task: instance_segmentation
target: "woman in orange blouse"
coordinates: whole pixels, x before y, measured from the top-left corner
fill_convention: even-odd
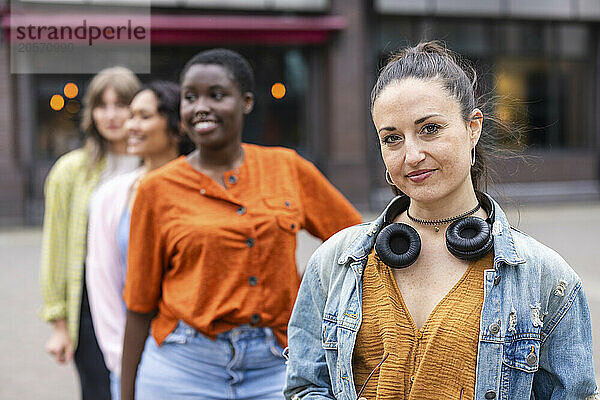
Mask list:
[[[313,165],[289,149],[264,147],[242,143],[243,120],[253,107],[253,76],[250,66],[239,54],[225,49],[215,49],[199,53],[187,63],[181,75],[181,115],[183,128],[199,149],[186,157],[182,157],[147,176],[140,186],[133,209],[127,275],[124,297],[128,308],[122,371],[122,399],[132,399],[134,392],[139,399],[188,398],[281,399],[286,366],[280,350],[287,345],[287,324],[300,282],[295,263],[296,232],[303,228],[323,240],[345,227],[361,222],[359,214]]]

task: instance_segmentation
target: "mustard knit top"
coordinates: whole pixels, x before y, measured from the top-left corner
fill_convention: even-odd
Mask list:
[[[484,270],[492,267],[492,253],[471,264],[461,278],[434,309],[421,329],[417,330],[396,283],[391,268],[379,260],[375,253],[370,253],[363,277],[363,319],[357,338],[353,356],[354,383],[358,392],[371,372],[377,367],[385,353],[389,353],[386,360],[370,379],[362,396],[369,400],[400,399],[420,399],[448,399],[465,400],[474,398],[479,324],[484,292]]]

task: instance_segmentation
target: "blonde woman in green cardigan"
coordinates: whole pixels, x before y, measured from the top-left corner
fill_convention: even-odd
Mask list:
[[[100,71],[91,81],[86,92],[81,126],[87,137],[85,146],[70,152],[61,157],[52,168],[46,180],[45,189],[45,208],[40,279],[43,302],[41,315],[43,319],[53,324],[53,331],[46,345],[46,351],[61,364],[74,360],[80,379],[83,400],[110,399],[109,375],[95,337],[85,286],[84,263],[87,246],[88,203],[94,189],[102,182],[117,174],[131,171],[139,165],[138,158],[126,154],[127,135],[123,125],[129,114],[128,105],[140,86],[140,82],[132,72],[122,67],[114,67]]]

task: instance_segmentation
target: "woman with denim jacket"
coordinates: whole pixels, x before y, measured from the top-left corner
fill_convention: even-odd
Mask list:
[[[510,226],[500,206],[488,195],[478,191],[487,178],[485,156],[490,154],[490,138],[483,129],[484,118],[474,95],[476,77],[454,54],[435,41],[403,50],[384,67],[372,92],[371,109],[388,181],[399,195],[374,222],[347,228],[324,243],[309,260],[288,328],[289,354],[285,399],[476,399],[599,399],[593,368],[590,313],[580,278],[557,253]]]

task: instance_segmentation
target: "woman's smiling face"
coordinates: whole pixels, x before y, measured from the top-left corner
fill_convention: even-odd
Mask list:
[[[130,117],[125,123],[125,127],[128,133],[128,153],[145,157],[165,154],[177,147],[177,142],[175,136],[169,133],[167,129],[167,118],[158,112],[158,100],[155,94],[152,90],[143,90],[135,96],[130,105]]]
[[[472,190],[470,170],[471,164],[471,150],[478,140],[481,130],[481,111],[475,110],[470,121],[465,121],[461,112],[460,104],[437,80],[427,79],[406,78],[392,83],[382,90],[373,105],[373,119],[380,141],[382,157],[395,185],[413,200],[424,202],[438,201],[451,194]]]
[[[212,148],[217,148],[241,142],[244,116],[252,110],[253,104],[253,97],[251,93],[241,93],[239,86],[232,78],[230,73],[224,66],[212,64],[195,64],[190,67],[185,74],[181,86],[181,120],[186,132],[194,143],[199,147],[206,146]]]

